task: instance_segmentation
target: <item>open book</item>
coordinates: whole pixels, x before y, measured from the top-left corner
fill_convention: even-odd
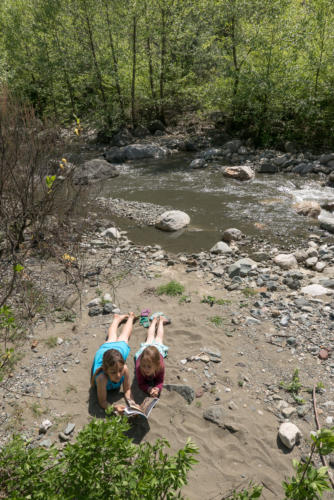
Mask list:
[[[158,398],[146,397],[140,406],[133,401],[131,400],[126,401],[128,402],[128,406],[124,409],[124,414],[128,416],[140,415],[146,418],[148,418],[152,410],[159,400]]]

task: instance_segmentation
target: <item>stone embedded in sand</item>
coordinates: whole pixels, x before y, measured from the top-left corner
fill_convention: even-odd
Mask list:
[[[252,180],[255,176],[255,174],[252,168],[248,166],[236,166],[234,167],[228,167],[224,170],[223,175],[227,177],[228,177],[242,181]]]
[[[315,201],[308,201],[306,200],[301,202],[294,205],[293,207],[296,211],[298,214],[310,217],[317,219],[320,214],[321,210],[320,204]]]
[[[291,269],[299,266],[296,259],[294,255],[292,254],[279,254],[274,257],[274,261],[277,265],[283,269]]]
[[[222,241],[218,241],[210,250],[210,253],[217,254],[223,254],[230,253],[233,251],[230,246],[226,243]]]
[[[181,395],[187,402],[189,404],[191,404],[195,397],[195,393],[193,389],[190,386],[184,385],[167,384],[163,387],[169,391],[174,391]]]
[[[185,212],[177,210],[170,210],[172,211],[167,211],[162,214],[158,219],[155,225],[156,228],[166,231],[176,231],[185,227],[190,224],[190,217]]]
[[[329,351],[326,349],[321,349],[319,352],[319,358],[322,360],[327,360],[329,356]]]
[[[317,296],[333,294],[334,292],[334,291],[319,284],[312,284],[301,288],[300,292],[313,296]]]
[[[279,428],[278,435],[281,441],[287,448],[292,449],[296,443],[298,444],[302,435],[302,434],[298,427],[294,424],[290,422],[285,422],[287,423],[282,423]]]
[[[235,276],[245,276],[252,270],[257,268],[257,263],[251,259],[249,258],[242,258],[244,259],[240,259],[232,264],[228,269],[228,273],[230,278],[232,278]]]
[[[109,227],[111,228],[108,228],[104,231],[101,234],[102,237],[107,237],[113,239],[118,239],[122,236],[121,235],[117,228],[113,227]]]
[[[203,418],[216,424],[220,426],[224,425],[223,424],[223,419],[224,415],[225,415],[223,406],[210,406],[210,407],[206,409],[203,413]]]
[[[222,241],[229,243],[232,241],[237,241],[242,239],[243,235],[243,234],[239,229],[235,228],[229,228],[225,230],[222,235]]]

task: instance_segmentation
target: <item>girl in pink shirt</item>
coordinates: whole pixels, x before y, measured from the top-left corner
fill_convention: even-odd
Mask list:
[[[170,323],[170,320],[160,313],[156,313],[152,318],[152,321],[148,329],[146,342],[141,344],[140,349],[135,353],[136,367],[136,375],[138,384],[141,390],[147,393],[152,397],[158,397],[160,394],[163,387],[165,370],[164,363],[164,359],[167,355],[168,347],[163,344],[164,325]]]

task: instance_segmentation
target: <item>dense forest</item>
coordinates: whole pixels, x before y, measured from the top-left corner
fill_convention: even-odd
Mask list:
[[[202,119],[216,111],[224,127],[237,135],[252,137],[256,144],[277,144],[288,138],[305,145],[328,147],[333,146],[334,100],[334,5],[332,0],[127,0],[2,0],[0,8],[0,81],[19,99],[32,104],[40,117],[63,123],[73,120],[74,115],[87,120],[101,130],[114,131],[123,125],[134,126],[157,118],[173,126],[183,114],[191,113]]]

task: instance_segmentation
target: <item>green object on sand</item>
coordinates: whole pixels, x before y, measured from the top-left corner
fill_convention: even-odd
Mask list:
[[[146,316],[141,316],[140,319],[139,324],[145,328],[148,328],[150,326],[150,322],[148,317]]]

